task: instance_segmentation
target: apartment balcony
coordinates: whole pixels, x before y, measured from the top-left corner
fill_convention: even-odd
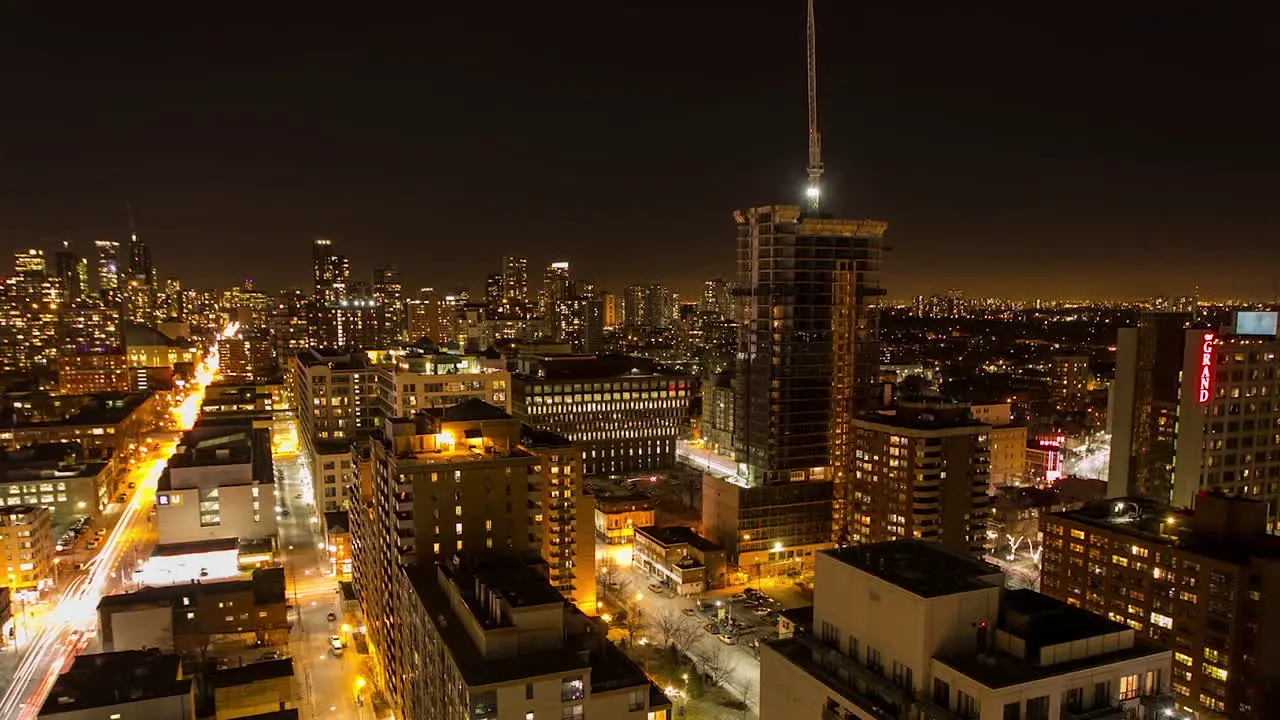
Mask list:
[[[885,678],[879,673],[853,660],[834,649],[820,643],[809,637],[792,638],[810,652],[807,663],[803,657],[792,659],[807,672],[840,694],[851,704],[877,720],[907,720],[911,715],[912,699],[908,691]],[[948,711],[939,717],[950,718],[956,717]]]
[[[1074,711],[1063,706],[1061,713],[1061,720],[1164,720],[1164,712],[1173,708],[1174,700],[1170,694],[1155,694],[1124,701],[1105,707]]]
[[[396,529],[399,531],[403,530],[412,532],[414,529],[414,523],[412,517],[397,517],[396,522]]]
[[[407,500],[396,500],[393,507],[396,512],[410,512],[414,509],[414,505],[412,499]]]

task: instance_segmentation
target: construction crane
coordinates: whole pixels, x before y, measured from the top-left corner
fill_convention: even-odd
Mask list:
[[[808,105],[808,165],[807,169],[808,183],[805,193],[810,205],[811,210],[815,213],[819,212],[821,195],[820,180],[824,170],[821,158],[821,141],[818,124],[816,72],[816,45],[813,0],[808,0],[807,31],[807,83]]]

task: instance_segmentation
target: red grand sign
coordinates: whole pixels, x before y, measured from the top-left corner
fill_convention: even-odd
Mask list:
[[[1198,383],[1198,401],[1202,404],[1207,404],[1212,396],[1215,333],[1205,332],[1202,337],[1200,357],[1200,365]]]

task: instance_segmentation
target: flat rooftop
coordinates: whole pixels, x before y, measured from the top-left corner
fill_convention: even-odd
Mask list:
[[[998,567],[931,543],[914,540],[901,540],[822,551],[826,555],[897,586],[920,597],[929,598],[974,591],[1003,585],[1004,575]]]
[[[79,426],[105,426],[118,424],[126,419],[150,397],[152,393],[130,393],[110,392],[90,395],[88,400],[73,413],[64,419],[31,423],[3,424],[16,430]]]
[[[538,379],[552,380],[595,379],[625,379],[631,377],[639,378],[659,376],[681,377],[688,374],[669,370],[652,359],[634,356],[604,354],[592,355],[546,356],[537,363],[540,375]]]
[[[328,365],[332,370],[347,371],[369,370],[375,368],[365,354],[360,352],[349,352],[338,350],[313,348],[298,353],[297,358],[304,366]]]
[[[186,694],[192,691],[192,681],[181,677],[181,663],[178,655],[149,651],[130,650],[117,652],[81,655],[75,658],[71,668],[57,679],[40,712],[41,717],[88,710],[95,708]]]
[[[1233,564],[1244,564],[1252,558],[1280,558],[1280,536],[1263,533],[1240,533],[1229,535],[1219,535],[1195,532],[1189,527],[1194,513],[1190,511],[1166,509],[1142,498],[1120,498],[1096,502],[1075,510],[1053,513],[1048,518],[1058,517],[1149,543],[1160,544]],[[1174,519],[1174,525],[1170,528],[1169,519]]]
[[[688,527],[680,526],[672,526],[666,527],[651,526],[635,528],[635,533],[642,534],[665,547],[684,544],[703,552],[723,551],[723,547],[701,536]]]
[[[1051,665],[1032,664],[1023,659],[1000,652],[990,652],[980,657],[976,655],[961,657],[937,657],[935,660],[977,681],[987,687],[994,689],[1018,685],[1060,675],[1065,675],[1096,667],[1147,657],[1169,655],[1170,651],[1142,638],[1136,638],[1132,647]]]

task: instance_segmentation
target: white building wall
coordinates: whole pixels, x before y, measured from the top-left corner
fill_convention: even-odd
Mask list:
[[[172,607],[154,607],[122,612],[114,612],[110,616],[112,642],[110,648],[103,648],[108,652],[159,648],[166,652],[173,652],[172,623]]]
[[[201,526],[200,490],[194,489],[163,491],[157,493],[156,518],[160,544],[167,544],[236,538],[259,539],[277,535],[275,484],[270,483],[258,483],[246,485],[226,486],[218,488],[219,524],[205,527]]]

